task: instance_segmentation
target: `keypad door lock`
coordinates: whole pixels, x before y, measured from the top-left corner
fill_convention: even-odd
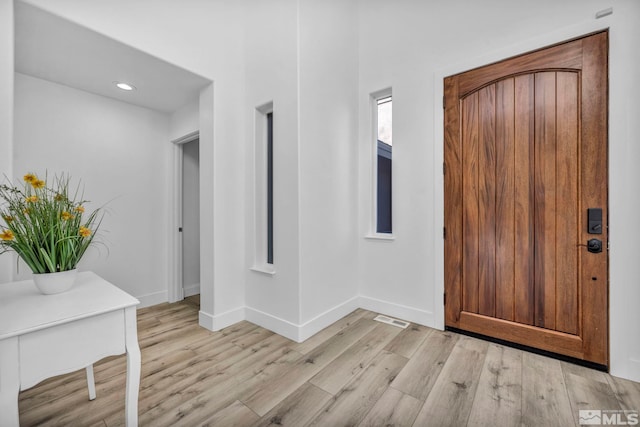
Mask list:
[[[587,243],[587,248],[589,252],[594,253],[601,253],[602,251],[602,241],[594,238],[595,239],[590,239]]]
[[[588,225],[588,230],[587,230],[589,234],[602,234],[602,230],[603,226],[602,221],[602,208],[587,208],[588,218],[587,217]]]

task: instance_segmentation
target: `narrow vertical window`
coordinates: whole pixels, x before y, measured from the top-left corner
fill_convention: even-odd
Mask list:
[[[275,274],[274,263],[274,120],[274,114],[273,101],[255,108],[254,167],[254,184],[253,188],[255,213],[254,218],[254,260],[252,270],[268,274]]]
[[[376,186],[376,204],[375,208],[376,228],[376,233],[392,233],[392,120],[392,96],[386,96],[376,99],[375,111],[376,135],[375,147],[376,153],[376,172],[375,176]]]
[[[273,112],[266,113],[267,127],[267,188],[267,264],[273,264],[274,255],[273,252]]]

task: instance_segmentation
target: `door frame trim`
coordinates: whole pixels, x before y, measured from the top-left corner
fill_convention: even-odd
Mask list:
[[[443,102],[445,77],[457,74],[503,60],[512,57],[524,54],[573,39],[584,37],[596,32],[610,30],[612,24],[610,15],[601,19],[587,21],[514,44],[508,45],[483,55],[466,59],[456,63],[437,68],[434,73],[434,96],[433,100],[434,118],[433,170],[434,196],[433,217],[434,245],[435,267],[433,271],[434,295],[433,318],[434,322],[433,327],[444,331],[445,323],[445,314],[443,296],[445,291],[444,280],[444,239],[439,238],[440,230],[444,230],[444,179],[442,167],[444,160],[444,113]]]
[[[170,262],[171,270],[168,293],[168,301],[171,303],[184,300],[183,277],[183,265],[182,261],[183,245],[182,233],[178,231],[182,224],[182,214],[183,196],[182,192],[183,176],[183,154],[184,144],[200,139],[200,134],[199,130],[189,133],[171,141],[173,146],[172,165],[172,212],[170,224],[171,229]]]

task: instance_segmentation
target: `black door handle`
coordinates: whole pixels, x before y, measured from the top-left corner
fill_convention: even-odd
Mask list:
[[[601,253],[602,251],[602,244],[601,240],[597,239],[590,239],[587,243],[587,248],[589,252],[594,253]]]

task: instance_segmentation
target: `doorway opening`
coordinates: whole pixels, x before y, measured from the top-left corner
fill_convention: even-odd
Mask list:
[[[177,235],[175,251],[176,273],[175,277],[176,285],[174,301],[186,300],[190,303],[199,306],[200,284],[200,186],[199,132],[194,132],[174,142],[177,148],[176,169],[176,199]]]
[[[195,140],[182,144],[182,224],[182,276],[183,296],[186,298],[200,294],[200,238],[199,191],[199,138]]]

